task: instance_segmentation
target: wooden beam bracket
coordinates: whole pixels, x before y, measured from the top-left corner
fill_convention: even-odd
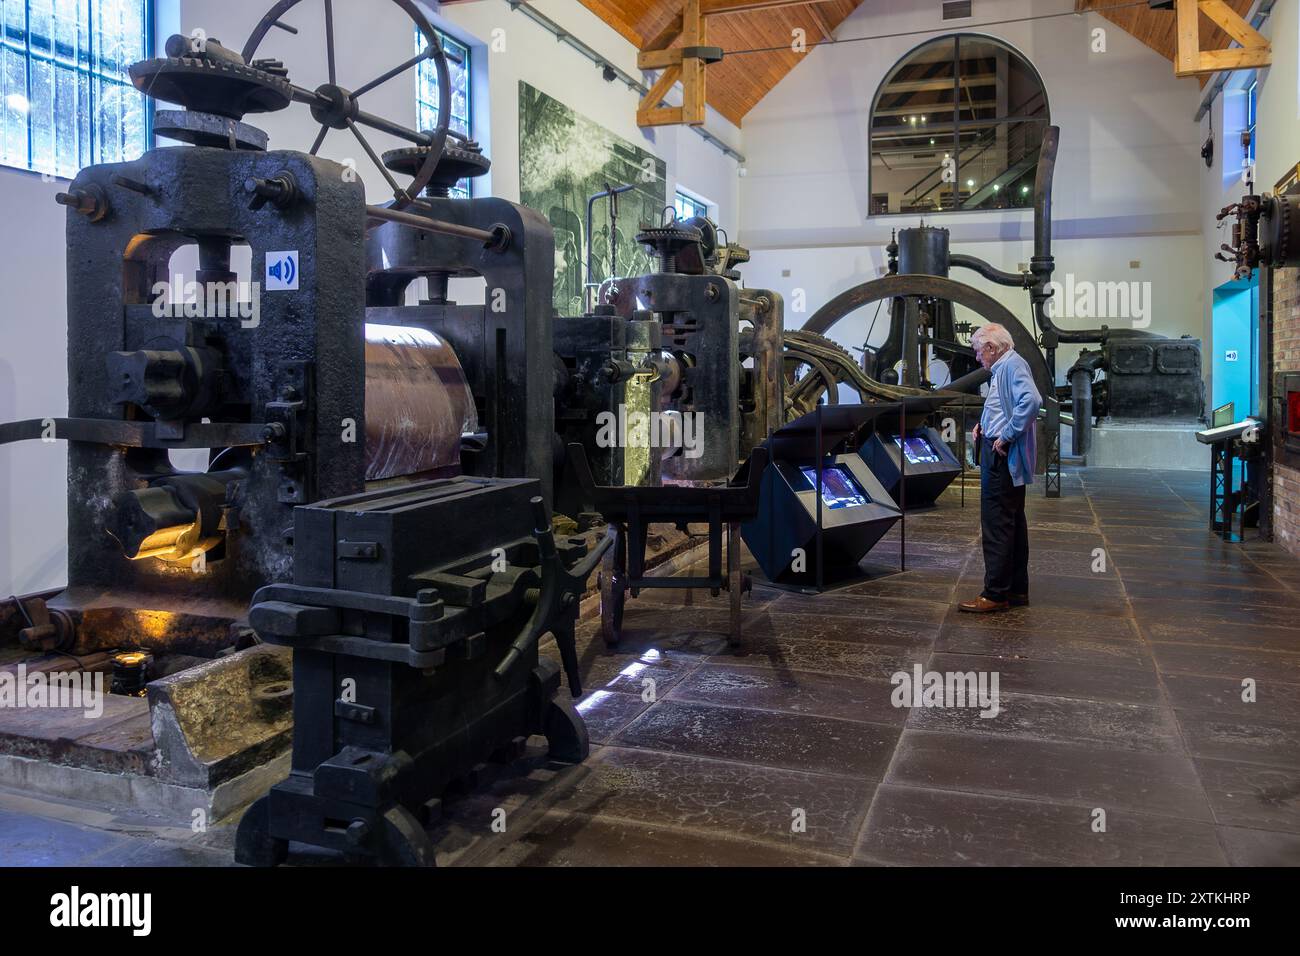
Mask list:
[[[1223,0],[1176,0],[1177,49],[1175,59],[1175,72],[1178,77],[1205,75],[1226,71],[1264,68],[1271,64],[1271,43]],[[1200,20],[1202,15],[1214,23],[1240,44],[1239,48],[1200,50]]]
[[[684,0],[681,16],[674,18],[652,42],[652,47],[639,52],[637,65],[642,69],[663,68],[663,73],[640,103],[637,114],[638,125],[642,127],[685,124],[702,127],[706,117],[706,65],[722,58],[722,49],[707,46],[707,24],[701,0]],[[661,107],[662,100],[680,78],[683,90],[683,104],[679,107]],[[666,48],[679,37],[683,38],[681,47],[670,50]]]
[[[725,54],[722,48],[707,45],[707,19],[713,16],[797,7],[807,10],[826,40],[833,40],[833,30],[818,5],[828,0],[683,0],[682,12],[669,20],[638,54],[638,69],[665,71],[638,106],[637,119],[639,127],[684,124],[699,126],[704,125],[706,113],[706,66],[722,61]],[[679,79],[683,90],[683,104],[679,107],[662,106],[663,97]],[[680,37],[682,45],[673,47]],[[665,87],[665,77],[672,77]]]

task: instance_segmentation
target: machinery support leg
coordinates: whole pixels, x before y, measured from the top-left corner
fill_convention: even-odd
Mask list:
[[[408,867],[436,867],[434,846],[417,818],[403,806],[395,805],[387,810],[384,814],[380,833],[376,835],[376,854],[381,865]]]
[[[579,763],[586,759],[590,750],[589,736],[585,723],[577,713],[570,701],[556,697],[546,705],[543,715],[543,733],[549,744],[549,757],[555,760],[568,763]]]
[[[730,606],[729,629],[729,644],[734,647],[741,645],[742,609],[741,605],[746,577],[741,573],[740,539],[739,525],[735,523],[728,523],[727,528],[726,550],[727,554],[727,576]]]
[[[626,599],[627,549],[627,537],[624,529],[619,525],[611,525],[611,531],[615,536],[614,545],[605,553],[599,574],[601,625],[602,638],[608,646],[615,646],[621,640],[623,613]]]
[[[1053,396],[1046,400],[1046,431],[1045,494],[1048,499],[1061,498],[1061,454],[1060,431],[1060,410],[1059,401]]]
[[[254,802],[245,812],[236,830],[235,853],[236,862],[247,866],[260,867],[275,867],[287,861],[288,841],[270,836],[269,798],[264,795]]]

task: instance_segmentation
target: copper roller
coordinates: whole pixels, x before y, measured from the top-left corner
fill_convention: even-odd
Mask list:
[[[474,403],[463,371],[454,350],[436,334],[423,328],[369,324],[365,325],[366,388],[366,481],[377,481],[403,476],[444,477],[459,474],[462,440],[478,433],[478,423]]]

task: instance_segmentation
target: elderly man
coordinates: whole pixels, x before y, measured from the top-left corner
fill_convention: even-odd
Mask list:
[[[1014,351],[1012,337],[1005,327],[991,322],[978,329],[971,340],[980,363],[992,373],[980,423],[973,430],[981,467],[981,518],[985,579],[981,595],[960,605],[961,612],[988,613],[1028,604],[1028,533],[1025,512],[1026,487],[1033,482],[1036,460],[1035,422],[1042,402],[1027,361]]]

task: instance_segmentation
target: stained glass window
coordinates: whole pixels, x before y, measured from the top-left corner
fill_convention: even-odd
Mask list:
[[[451,83],[451,115],[448,128],[469,138],[472,128],[470,79],[471,57],[469,48],[438,31],[447,60]],[[424,60],[417,67],[417,119],[421,131],[436,127],[439,95],[437,70],[432,61]],[[467,179],[460,182],[452,191],[453,197],[468,198],[472,195],[471,181]],[[417,27],[415,34],[416,53],[427,49],[427,40]]]
[[[137,159],[148,146],[150,114],[144,97],[131,86],[127,66],[150,55],[150,0],[0,0],[0,164],[71,179],[85,165]]]

